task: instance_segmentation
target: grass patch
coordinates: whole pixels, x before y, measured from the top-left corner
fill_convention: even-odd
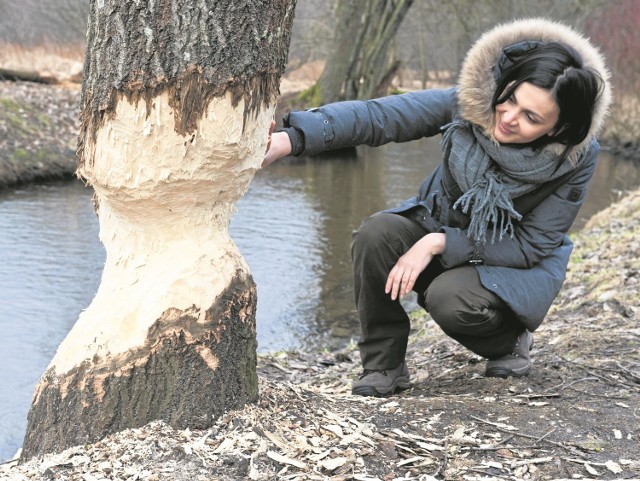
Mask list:
[[[48,128],[52,125],[51,120],[48,115],[33,106],[21,103],[13,99],[7,98],[0,98],[0,122],[6,123],[13,135],[20,137],[26,135],[30,135],[40,129]]]

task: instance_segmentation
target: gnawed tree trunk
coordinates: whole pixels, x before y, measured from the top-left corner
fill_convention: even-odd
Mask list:
[[[336,0],[336,26],[334,36],[332,54],[327,60],[326,65],[315,87],[319,95],[315,97],[315,103],[322,104],[342,100],[366,99],[385,94],[384,90],[400,64],[389,60],[389,45],[414,0]]]
[[[295,0],[200,0],[92,0],[84,73],[78,174],[93,186],[100,225],[100,237],[108,253],[101,284],[91,305],[82,313],[35,389],[23,450],[23,459],[99,439],[114,432],[161,418],[176,428],[205,428],[221,413],[257,399],[255,314],[256,292],[248,268],[227,232],[235,202],[245,192],[261,162],[287,56]]]

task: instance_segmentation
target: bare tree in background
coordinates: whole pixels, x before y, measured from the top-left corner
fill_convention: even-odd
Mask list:
[[[414,0],[336,0],[335,7],[336,26],[331,50],[322,74],[312,91],[313,103],[320,104],[341,100],[366,99],[386,93],[386,89],[400,63],[390,61],[389,48],[398,28]]]
[[[326,0],[297,0],[296,15],[291,36],[291,44],[289,52],[289,67],[293,69],[300,67],[306,63],[325,59],[329,53],[331,45],[330,41],[333,35],[334,21],[332,4]]]
[[[553,0],[453,0],[446,2],[439,0],[422,0],[418,2],[395,2],[355,0],[335,0],[333,16],[326,14],[327,7],[312,0],[300,0],[298,10],[305,10],[307,15],[321,8],[325,9],[326,23],[335,22],[333,41],[327,45],[326,27],[321,24],[321,17],[315,16],[314,29],[299,27],[294,42],[299,41],[308,45],[317,42],[319,50],[326,51],[326,66],[318,83],[303,95],[302,100],[308,106],[317,105],[336,100],[354,98],[369,98],[386,93],[385,86],[394,74],[397,67],[402,64],[401,79],[408,86],[425,88],[431,80],[454,83],[459,66],[470,46],[483,32],[499,23],[523,17],[541,16],[565,22],[580,29],[589,13],[606,1],[600,0],[575,0],[560,2]],[[385,42],[375,43],[389,32],[395,32]],[[294,43],[292,47],[296,52],[299,47]],[[374,57],[381,61],[383,56],[385,61],[373,62]],[[378,57],[367,52],[377,51]],[[418,80],[415,85],[410,80]],[[367,61],[370,68],[364,66]]]
[[[111,433],[160,419],[177,428],[205,428],[221,413],[257,399],[255,311],[257,294],[249,270],[228,233],[231,212],[261,164],[287,54],[296,0],[214,0],[194,2],[190,0],[92,0],[88,31],[81,105],[81,130],[78,155],[80,176],[94,188],[101,238],[107,253],[101,284],[93,302],[80,316],[37,385],[29,414],[22,458],[95,441]]]
[[[638,47],[640,43],[640,3],[636,0],[619,0],[615,2],[607,2],[590,16],[587,23],[587,30],[594,42],[600,46],[607,57],[609,66],[614,74],[612,78],[615,95],[615,105],[612,109],[612,118],[608,124],[607,135],[623,148],[636,153],[640,145],[640,101],[638,93],[640,89],[640,58],[638,54]]]
[[[544,17],[567,23],[579,29],[583,29],[586,18],[599,6],[610,2],[599,0],[570,0],[565,1],[549,0],[452,0],[445,2],[438,0],[421,0],[412,7],[412,14],[407,16],[396,36],[396,42],[403,47],[398,49],[401,61],[424,86],[428,80],[444,80],[453,83],[457,75],[457,71],[466,53],[471,45],[483,32],[499,23],[526,17]]]

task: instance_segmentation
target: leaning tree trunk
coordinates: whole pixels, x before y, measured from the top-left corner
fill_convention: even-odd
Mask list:
[[[91,305],[82,313],[35,389],[23,450],[23,459],[99,439],[110,433],[160,419],[177,428],[204,428],[219,414],[257,399],[255,316],[256,290],[247,267],[229,235],[228,227],[235,202],[245,192],[262,160],[288,50],[295,0],[138,0],[91,0],[81,111],[78,174],[94,188],[101,240],[108,252],[101,284]]]
[[[326,103],[341,100],[365,100],[384,93],[380,92],[400,65],[396,62],[389,62],[389,47],[401,23],[414,0],[336,0],[336,23],[332,53],[319,79],[315,88],[319,90],[318,103]]]

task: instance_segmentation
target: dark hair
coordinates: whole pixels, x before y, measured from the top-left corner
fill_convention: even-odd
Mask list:
[[[596,101],[603,87],[602,77],[594,70],[584,66],[581,55],[571,46],[557,42],[542,43],[534,42],[522,42],[524,43],[508,47],[503,52],[501,70],[495,73],[496,79],[496,89],[492,101],[492,108],[508,100],[521,83],[528,82],[536,86],[550,91],[559,108],[559,119],[554,127],[555,135],[544,142],[557,142],[567,145],[562,158],[566,157],[571,148],[584,140],[590,131]]]

